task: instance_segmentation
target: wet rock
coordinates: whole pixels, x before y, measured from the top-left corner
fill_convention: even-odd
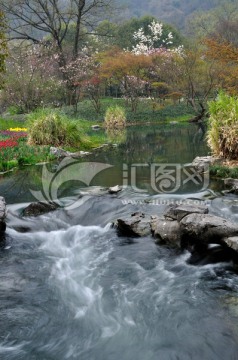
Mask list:
[[[238,236],[230,236],[232,237],[224,238],[223,240],[228,247],[234,250],[238,253]]]
[[[129,217],[118,219],[115,225],[119,233],[120,234],[126,236],[132,236],[139,237],[146,236],[151,234],[151,229],[150,225],[151,217],[142,213],[138,212],[133,214]]]
[[[153,235],[156,244],[174,247],[178,247],[183,250],[186,249],[191,253],[190,263],[199,264],[214,263],[224,261],[233,261],[233,264],[238,264],[238,225],[218,216],[208,214],[208,210],[207,206],[180,205],[174,206],[167,209],[164,215],[148,215],[139,212],[135,213],[128,217],[118,219],[116,224],[118,231],[121,235],[132,236],[141,236]]]
[[[206,214],[208,213],[208,209],[206,206],[200,205],[188,205],[184,204],[186,205],[174,205],[168,208],[168,210],[164,213],[165,218],[180,221],[186,216],[193,213],[202,214]]]
[[[1,238],[3,233],[5,232],[6,228],[5,217],[6,219],[6,203],[4,198],[2,197],[0,197],[0,240]]]
[[[223,239],[229,237],[233,236],[238,235],[238,226],[235,224],[227,220],[220,217],[208,214],[200,214],[194,213],[184,217],[180,222],[181,229],[184,241],[183,244],[185,247],[190,244],[196,244],[203,243],[207,244],[209,243],[220,244],[224,243]]]
[[[224,181],[224,185],[229,189],[223,191],[223,193],[228,194],[226,193],[231,193],[237,195],[238,193],[238,179],[228,178],[227,178],[222,181]]]
[[[122,190],[122,189],[119,185],[115,185],[117,186],[111,187],[108,189],[109,194],[116,194]]]
[[[211,156],[206,156],[202,157],[197,157],[193,160],[192,165],[197,171],[197,172],[201,173],[207,170],[208,170],[209,166],[214,164],[217,163],[221,162],[221,159],[217,157]]]
[[[88,152],[81,151],[75,152],[70,152],[60,148],[52,147],[50,149],[50,154],[55,156],[60,159],[61,158],[69,157],[77,159],[78,158],[80,158],[84,156],[90,155],[92,153]]]
[[[180,225],[178,221],[170,219],[170,220],[166,219],[162,217],[155,216],[151,216],[151,230],[153,235],[155,239],[155,243],[159,244],[164,245],[164,244],[172,246],[180,246],[181,236]]]
[[[70,153],[69,152],[64,150],[64,149],[54,147],[50,147],[50,155],[54,155],[55,157],[60,158],[68,157]]]
[[[80,152],[70,153],[69,152],[69,157],[75,158],[75,159],[90,155],[91,154],[93,153],[82,151],[78,151]]]
[[[46,203],[44,202],[34,202],[36,203],[32,203],[23,210],[22,215],[26,217],[29,216],[38,216],[55,210],[59,207],[57,203],[51,202]]]
[[[224,179],[224,184],[227,186],[235,187],[238,188],[238,179],[231,178],[228,178]]]

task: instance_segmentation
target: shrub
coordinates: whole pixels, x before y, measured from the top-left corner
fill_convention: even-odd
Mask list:
[[[28,125],[28,143],[31,145],[39,145],[68,146],[79,147],[80,143],[80,131],[76,123],[76,122],[69,120],[66,116],[54,111],[41,110],[33,113],[29,116]]]
[[[209,110],[210,114],[208,136],[208,143],[214,155],[221,156],[230,159],[236,159],[238,156],[238,144],[237,140],[238,136],[238,99],[235,97],[227,95],[223,92],[220,92],[218,98],[214,101],[209,102]]]
[[[117,129],[125,127],[126,123],[126,119],[125,112],[124,108],[123,108],[119,106],[111,106],[106,110],[105,119],[105,124],[106,128]]]

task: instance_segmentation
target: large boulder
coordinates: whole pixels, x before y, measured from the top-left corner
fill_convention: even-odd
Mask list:
[[[138,212],[124,218],[118,219],[116,224],[119,234],[127,236],[142,236],[153,235],[156,244],[165,245],[172,247],[176,247],[190,251],[191,255],[190,264],[200,264],[213,263],[223,261],[233,261],[233,263],[238,264],[238,225],[228,220],[214,215],[208,214],[208,208],[205,206],[183,205],[177,206],[170,206],[163,215],[148,215]]]
[[[0,197],[0,234],[3,234],[5,232],[6,228],[6,221],[5,223],[6,215],[6,203],[4,198],[2,197]]]
[[[126,236],[132,236],[139,237],[146,236],[151,234],[151,229],[150,224],[151,218],[149,215],[145,215],[144,213],[137,212],[128,217],[117,219],[116,223],[115,225],[119,233],[120,234]]]
[[[223,239],[233,236],[238,235],[238,225],[220,217],[208,214],[203,214],[193,213],[186,216],[180,221],[180,225],[183,238],[185,242],[197,244],[201,243],[206,244],[212,243],[217,244],[224,244]]]

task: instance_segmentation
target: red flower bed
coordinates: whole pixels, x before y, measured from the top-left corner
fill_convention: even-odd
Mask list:
[[[8,139],[1,141],[0,142],[0,150],[3,149],[10,147],[14,147],[19,145],[18,144],[17,139],[13,138],[12,139]]]

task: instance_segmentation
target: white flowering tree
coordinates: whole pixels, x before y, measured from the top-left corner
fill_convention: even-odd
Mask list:
[[[144,28],[140,28],[138,31],[134,32],[133,37],[137,42],[137,44],[132,48],[132,52],[137,55],[142,54],[150,54],[156,50],[156,42],[157,44],[159,40],[161,44],[160,48],[161,47],[167,48],[170,47],[173,43],[173,36],[172,32],[169,32],[166,36],[164,33],[163,24],[155,21],[154,19],[148,26],[148,30],[146,35]]]

